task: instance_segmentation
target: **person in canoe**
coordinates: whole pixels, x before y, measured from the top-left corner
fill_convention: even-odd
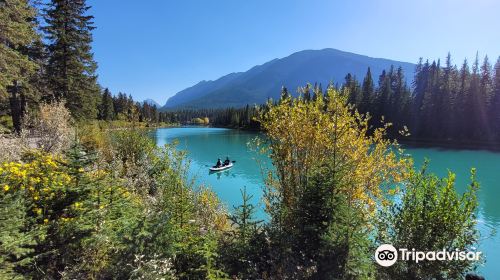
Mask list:
[[[224,162],[224,166],[226,166],[230,164],[229,156],[228,158],[227,156]]]
[[[219,157],[215,166],[217,168],[221,167],[222,165],[221,159]]]

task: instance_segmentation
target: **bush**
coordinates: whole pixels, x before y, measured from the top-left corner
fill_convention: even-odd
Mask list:
[[[380,218],[378,241],[382,244],[391,244],[396,248],[414,248],[420,251],[439,251],[445,249],[452,251],[458,250],[467,251],[478,242],[478,233],[476,229],[477,193],[479,186],[475,179],[475,171],[472,169],[471,183],[467,191],[462,195],[457,194],[454,186],[455,182],[455,175],[450,172],[447,178],[441,179],[434,175],[426,173],[426,164],[421,171],[413,171],[406,185],[400,201],[398,201],[388,209],[381,213]],[[464,279],[465,274],[474,269],[477,263],[466,261],[430,261],[417,263],[409,262],[399,262],[388,268],[380,267],[379,272],[379,279]]]
[[[65,102],[54,102],[40,105],[37,115],[28,116],[23,131],[23,138],[27,141],[27,145],[31,147],[34,146],[46,152],[55,153],[60,153],[63,151],[68,149],[75,137],[75,132],[72,126],[72,119],[71,114],[65,106]]]
[[[269,275],[273,275],[273,279],[286,278],[318,278],[346,279],[365,278],[373,269],[369,257],[368,241],[369,231],[373,228],[374,214],[381,203],[387,203],[387,197],[382,186],[400,182],[405,180],[410,161],[401,155],[401,151],[397,149],[397,144],[385,139],[387,125],[372,132],[368,124],[368,118],[360,115],[348,104],[346,95],[330,87],[325,97],[321,92],[311,99],[300,98],[294,99],[286,95],[277,103],[269,103],[260,118],[261,125],[268,137],[268,145],[263,145],[263,152],[269,154],[274,166],[267,177],[264,197],[271,220],[266,228],[270,237],[269,259],[271,263]]]

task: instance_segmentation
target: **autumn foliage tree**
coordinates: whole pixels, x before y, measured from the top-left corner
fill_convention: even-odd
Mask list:
[[[268,153],[276,170],[268,172],[265,195],[266,208],[271,218],[270,227],[275,240],[276,251],[281,252],[275,261],[275,274],[284,277],[307,277],[322,270],[321,257],[316,253],[329,244],[327,240],[341,239],[341,244],[336,244],[336,248],[343,247],[343,263],[328,272],[334,277],[349,277],[358,260],[367,257],[356,253],[354,249],[360,244],[354,237],[355,233],[366,231],[371,225],[370,217],[374,212],[377,206],[385,201],[384,185],[397,183],[405,178],[410,161],[401,154],[396,143],[385,139],[386,130],[389,124],[385,124],[369,134],[368,118],[356,112],[347,100],[348,96],[330,87],[325,96],[319,94],[314,100],[301,98],[293,99],[286,97],[276,104],[268,104],[269,108],[260,118],[261,124],[269,139],[268,145],[263,145],[263,152]],[[343,235],[332,236],[330,227],[334,224],[347,230],[332,233]],[[335,212],[334,210],[339,204],[341,200],[345,211]],[[343,214],[352,217],[361,217],[360,220],[340,218]],[[307,219],[307,214],[315,219]],[[321,181],[320,177],[328,177]]]

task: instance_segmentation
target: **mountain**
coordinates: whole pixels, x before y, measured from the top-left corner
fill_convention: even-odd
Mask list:
[[[269,98],[275,99],[279,97],[282,86],[286,86],[291,93],[296,91],[299,86],[303,86],[307,83],[322,83],[324,89],[330,81],[342,84],[347,73],[354,74],[361,83],[366,73],[368,67],[371,67],[373,78],[376,82],[383,69],[388,70],[391,66],[402,67],[409,83],[411,83],[415,65],[410,63],[366,56],[333,49],[325,49],[321,50],[308,50],[297,52],[287,57],[273,60],[261,65],[256,66],[245,72],[232,73],[213,81],[203,81],[193,86],[183,90],[170,97],[162,110],[181,108],[206,108],[241,107],[247,104],[262,104]]]
[[[156,106],[157,108],[161,108],[162,106],[154,100],[152,99],[147,99],[143,101],[143,104],[147,104],[151,106]]]

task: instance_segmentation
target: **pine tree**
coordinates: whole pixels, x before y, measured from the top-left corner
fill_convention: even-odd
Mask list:
[[[108,88],[106,88],[103,93],[99,113],[100,119],[110,121],[108,120],[113,120],[115,115],[114,109],[113,100],[112,96]]]
[[[406,111],[408,107],[408,103],[410,102],[410,94],[408,89],[406,83],[402,67],[398,67],[397,71],[391,75],[391,81],[392,79],[391,85],[393,93],[393,96],[391,104],[392,106],[392,119],[397,122],[401,125],[405,125],[407,122],[407,115],[405,115]]]
[[[52,99],[58,100],[65,99],[69,110],[76,119],[92,119],[97,117],[97,108],[100,90],[97,81],[96,69],[97,65],[93,58],[93,54],[91,49],[93,24],[93,16],[86,15],[89,9],[84,0],[52,0],[45,11],[45,21],[47,25],[43,28],[48,45],[48,60],[46,72],[48,82],[52,91]]]
[[[377,114],[375,118],[376,120],[380,120],[383,116],[386,120],[390,112],[390,103],[392,94],[391,81],[390,75],[384,69],[382,73],[379,77],[379,84],[377,92],[376,102],[376,106]]]
[[[466,106],[469,106],[468,112],[466,113],[467,117],[467,126],[468,130],[466,136],[468,140],[473,140],[478,139],[481,132],[480,124],[481,120],[481,113],[484,109],[483,106],[483,102],[480,91],[480,84],[479,61],[477,53],[473,66],[472,64],[472,70],[468,93],[467,103]]]
[[[428,73],[424,89],[424,93],[422,103],[420,119],[422,125],[420,130],[426,138],[433,135],[437,132],[437,122],[439,121],[438,112],[440,104],[438,99],[440,94],[436,91],[439,87],[439,83],[440,67],[439,62],[433,61],[433,62],[428,69]]]
[[[465,59],[460,70],[459,76],[459,80],[458,91],[456,101],[457,107],[454,115],[456,119],[456,122],[460,124],[457,129],[456,133],[457,137],[461,139],[465,138],[467,133],[472,129],[470,126],[470,117],[472,113],[470,93],[469,94],[470,80],[470,70],[468,64],[467,59]]]
[[[0,2],[0,95],[0,101],[8,96],[11,114],[14,126],[16,132],[20,132],[23,117],[26,111],[27,101],[25,93],[25,89],[30,86],[30,79],[37,69],[38,65],[29,54],[29,48],[36,43],[39,37],[36,31],[36,25],[34,20],[36,17],[36,11],[27,0],[10,0]]]
[[[416,66],[414,76],[413,85],[413,100],[411,112],[411,118],[410,129],[413,130],[413,135],[417,137],[421,134],[422,129],[423,125],[420,120],[422,113],[422,108],[425,92],[425,88],[427,81],[429,64],[427,60],[424,65],[423,58],[420,58]]]
[[[488,59],[488,56],[485,56],[483,63],[481,67],[480,78],[479,92],[480,96],[479,119],[480,123],[479,124],[483,135],[480,136],[482,140],[491,140],[493,137],[490,125],[491,120],[488,119],[488,111],[490,100],[492,95],[493,83],[492,79],[491,66]]]
[[[440,87],[442,98],[442,108],[440,109],[442,117],[442,126],[440,130],[445,137],[452,138],[455,130],[455,126],[454,111],[456,108],[456,94],[457,88],[456,81],[458,80],[456,67],[452,65],[450,52],[448,54],[446,60],[446,65],[443,72],[443,76],[442,83]]]
[[[359,103],[360,95],[360,87],[359,83],[356,78],[356,77],[348,73],[345,78],[345,83],[342,88],[343,90],[347,90],[348,96],[348,103],[353,105],[357,105]]]
[[[493,82],[494,86],[492,99],[490,103],[490,110],[489,108],[490,116],[490,121],[493,125],[493,129],[495,132],[495,140],[500,142],[500,56],[495,65],[495,69],[494,78]]]
[[[370,67],[368,67],[367,73],[363,81],[362,90],[362,96],[359,108],[360,112],[365,113],[369,112],[372,108],[371,107],[374,95],[374,84],[372,76]]]

